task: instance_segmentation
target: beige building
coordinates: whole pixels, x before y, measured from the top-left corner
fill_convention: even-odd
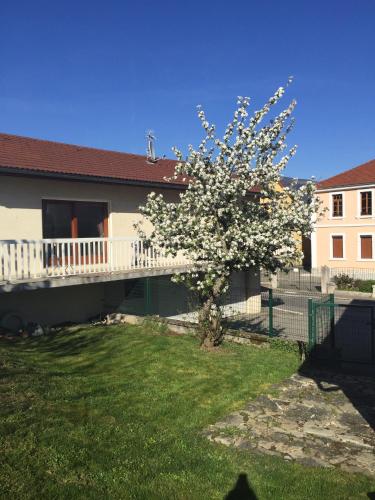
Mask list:
[[[317,193],[326,209],[324,216],[317,222],[312,238],[312,267],[327,266],[331,268],[338,268],[367,269],[375,271],[375,160],[369,162],[325,180],[319,183]]]
[[[187,311],[186,297],[166,278],[175,272],[183,272],[190,264],[182,255],[172,260],[159,249],[147,248],[138,239],[133,225],[141,219],[138,207],[144,203],[149,192],[161,192],[168,200],[175,201],[186,184],[180,180],[168,181],[174,172],[175,161],[101,150],[9,135],[0,133],[0,318],[10,314],[18,315],[26,322],[33,321],[52,324],[69,321],[82,321],[98,314],[117,311],[178,316]],[[250,296],[258,295],[258,278],[248,274],[234,277],[236,299],[231,300],[245,308]]]

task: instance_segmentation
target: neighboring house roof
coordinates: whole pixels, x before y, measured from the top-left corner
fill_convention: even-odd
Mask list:
[[[295,180],[295,178],[286,176],[282,176],[280,182],[281,186],[284,187],[290,187]],[[308,179],[296,179],[297,183],[296,181],[295,187],[298,189],[308,182]]]
[[[375,184],[375,159],[348,170],[326,179],[318,183],[318,189],[321,190],[332,188],[360,185]]]

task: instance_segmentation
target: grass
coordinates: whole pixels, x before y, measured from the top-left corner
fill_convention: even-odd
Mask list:
[[[11,341],[1,340],[0,347],[1,373],[0,480],[1,498],[50,498],[221,499],[232,489],[240,473],[245,473],[258,499],[326,499],[367,498],[367,493],[375,490],[374,482],[363,476],[322,469],[308,468],[276,458],[252,454],[210,443],[200,434],[203,428],[266,390],[272,384],[290,375],[299,366],[296,353],[227,344],[220,352],[208,353],[200,351],[194,338],[173,336],[154,331],[149,323],[143,327],[128,326],[100,328],[82,328],[49,337]]]

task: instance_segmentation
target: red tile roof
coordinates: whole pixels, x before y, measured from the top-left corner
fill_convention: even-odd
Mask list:
[[[317,184],[318,189],[325,189],[339,187],[371,184],[375,184],[375,159],[368,162],[324,180]]]
[[[174,187],[181,188],[188,183],[180,179],[169,181],[164,180],[173,175],[177,160],[161,159],[154,163],[147,161],[147,156],[99,149],[7,134],[0,133],[0,172],[6,173],[44,175],[53,175],[89,179],[99,182],[120,182],[136,184],[163,185],[167,187]],[[252,192],[259,192],[259,187],[254,187]]]
[[[172,177],[177,161],[168,159],[162,159],[154,163],[147,162],[147,157],[139,155],[98,149],[31,138],[0,133],[0,169],[18,172],[26,171],[37,174],[56,174],[91,177],[95,180],[117,181],[135,181],[153,184],[178,185],[182,187],[185,183],[181,180],[167,182],[164,177]]]

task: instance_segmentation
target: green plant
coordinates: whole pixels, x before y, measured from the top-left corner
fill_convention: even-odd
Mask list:
[[[28,499],[32,498],[83,499],[107,498],[112,499],[223,499],[236,483],[240,470],[247,474],[258,499],[280,498],[284,500],[333,498],[367,498],[367,493],[375,488],[374,480],[360,475],[317,467],[306,467],[268,455],[262,456],[251,452],[210,443],[201,433],[205,428],[234,411],[243,408],[246,402],[261,394],[268,394],[273,386],[291,375],[299,367],[298,357],[293,353],[228,344],[224,345],[220,353],[197,350],[198,339],[187,336],[156,335],[145,331],[144,326],[120,325],[88,327],[82,325],[53,335],[11,341],[0,338],[0,435],[1,463],[0,472],[1,498]]]
[[[333,280],[337,286],[338,289],[345,290],[350,290],[363,292],[368,293],[372,293],[372,286],[375,285],[375,280],[368,280],[354,279],[347,274],[343,273],[335,276]]]
[[[375,285],[375,280],[357,280],[355,284],[356,288],[360,291],[362,292],[371,293],[372,291],[372,286]]]
[[[300,353],[300,348],[298,344],[298,343],[278,338],[270,338],[269,341],[270,345],[272,349],[276,349],[283,352]]]
[[[168,326],[164,319],[156,316],[146,316],[142,321],[141,325],[143,330],[144,331],[148,333],[159,334],[164,334],[168,332]]]
[[[336,284],[338,289],[347,290],[353,290],[355,287],[355,279],[344,273],[340,273],[333,278],[334,283]]]

